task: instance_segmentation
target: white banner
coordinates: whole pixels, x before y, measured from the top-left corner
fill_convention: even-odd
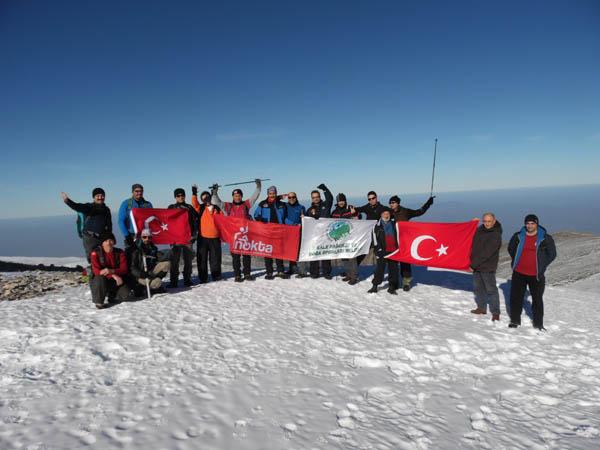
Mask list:
[[[301,243],[298,261],[311,261],[354,258],[359,255],[367,254],[371,245],[373,228],[378,221],[323,218],[318,219],[303,217],[302,226]]]

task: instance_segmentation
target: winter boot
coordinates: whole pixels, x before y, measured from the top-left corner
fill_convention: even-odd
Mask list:
[[[410,291],[412,278],[408,277],[403,277],[403,287],[402,285],[403,291],[407,292]]]
[[[351,280],[351,278],[347,275],[345,275],[342,279],[342,281],[347,282]]]
[[[397,295],[396,288],[390,286],[387,291],[388,293],[393,295]]]
[[[516,328],[521,324],[513,323],[515,322],[510,322],[508,326],[510,328]]]
[[[483,315],[487,314],[487,311],[479,308],[478,307],[470,311],[473,314],[479,315]]]
[[[500,315],[498,314],[493,314],[492,317],[492,321],[499,321],[500,319]]]
[[[325,277],[324,278],[328,280],[331,280],[333,278],[331,274],[327,274],[323,276]]]
[[[377,286],[375,285],[373,285],[372,288],[367,291],[369,293],[377,293]]]
[[[249,274],[245,274],[244,277],[244,281],[255,281],[255,277],[253,275]]]
[[[191,287],[193,284],[191,279],[185,279],[183,283],[185,287]]]
[[[242,282],[244,281],[242,277],[240,275],[236,275],[234,279],[234,282]]]
[[[268,273],[265,275],[265,279],[268,280],[273,280],[275,278],[273,274],[272,273]]]
[[[350,285],[354,285],[358,283],[358,280],[356,279],[348,279],[348,284]]]
[[[278,278],[287,279],[291,277],[287,274],[283,272],[279,272],[276,275]]]

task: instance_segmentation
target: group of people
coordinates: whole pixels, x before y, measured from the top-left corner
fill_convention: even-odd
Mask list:
[[[257,204],[252,215],[251,211],[261,194],[261,179],[255,179],[256,187],[250,198],[244,199],[244,192],[238,187],[231,192],[231,201],[222,201],[217,183],[199,195],[197,185],[192,186],[191,204],[186,202],[186,192],[182,187],[174,190],[174,202],[167,207],[187,209],[191,234],[189,243],[172,245],[169,252],[161,252],[152,242],[152,233],[144,229],[137,238],[129,213],[133,208],[152,208],[153,204],[145,199],[143,185],[135,183],[132,187],[132,195],[121,203],[117,222],[124,238],[125,250],[116,248],[110,209],[105,205],[105,191],[101,188],[94,188],[91,203],[75,203],[64,192],[60,195],[69,207],[83,215],[81,235],[85,253],[91,265],[91,289],[93,302],[100,309],[127,299],[134,295],[142,295],[144,288],[163,293],[162,280],[168,273],[170,277],[169,289],[178,287],[181,259],[183,259],[183,286],[192,286],[192,264],[195,252],[197,262],[198,282],[202,284],[211,281],[222,280],[221,241],[214,217],[219,214],[269,223],[301,226],[302,217],[323,218],[365,219],[376,221],[374,246],[375,268],[369,293],[375,293],[383,282],[386,268],[388,273],[388,293],[396,295],[400,286],[405,291],[410,291],[412,279],[411,265],[394,261],[385,257],[399,248],[395,223],[424,215],[434,202],[432,196],[418,209],[405,208],[397,195],[390,197],[388,207],[380,203],[375,191],[368,192],[366,205],[359,207],[350,206],[344,193],[339,193],[335,198],[324,183],[311,192],[311,204],[306,208],[299,203],[295,191],[280,195],[275,186],[268,187],[266,198]],[[543,330],[544,271],[557,255],[553,239],[540,224],[535,214],[525,217],[525,226],[511,238],[508,249],[513,261],[513,272],[511,292],[510,327],[519,327],[526,287],[531,291],[533,305],[533,325]],[[493,213],[485,213],[473,239],[471,265],[477,307],[471,313],[486,314],[488,305],[494,322],[500,317],[499,297],[495,276],[499,258],[502,230]],[[332,263],[326,260],[303,263],[290,262],[286,271],[283,260],[264,258],[266,279],[287,278],[291,276],[332,279]],[[253,281],[250,256],[231,253],[235,282]],[[367,255],[343,261],[344,281],[351,285],[358,283],[358,267]]]

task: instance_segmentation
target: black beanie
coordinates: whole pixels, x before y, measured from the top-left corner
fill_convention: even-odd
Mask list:
[[[344,201],[345,202],[347,201],[346,198],[345,194],[341,193],[339,193],[336,197],[336,202]]]
[[[539,220],[537,216],[534,214],[529,214],[525,217],[524,222],[525,223],[530,222],[534,222],[537,224],[539,224]]]
[[[142,190],[144,189],[142,185],[138,183],[132,185],[132,192],[137,189],[141,189]]]
[[[102,188],[98,187],[97,187],[93,189],[92,193],[92,197],[94,197],[99,194],[101,194],[105,196],[105,192]]]
[[[237,188],[232,191],[232,196],[236,194],[237,193],[239,193],[243,198],[243,191],[241,189]]]
[[[100,234],[100,240],[102,243],[107,240],[110,239],[112,239],[116,244],[116,240],[115,237],[113,233],[108,231],[106,231]]]
[[[390,196],[389,203],[394,202],[395,202],[399,204],[400,204],[400,200],[399,196],[395,195],[391,197]]]
[[[207,195],[209,198],[209,202],[211,197],[211,196],[210,192],[206,191],[203,191],[200,196],[201,201],[203,201],[204,196]]]
[[[181,195],[185,196],[185,190],[182,188],[178,188],[174,190],[174,197],[178,197],[176,196]]]

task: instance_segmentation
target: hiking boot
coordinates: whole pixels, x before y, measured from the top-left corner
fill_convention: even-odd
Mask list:
[[[510,322],[508,326],[510,328],[516,328],[521,324],[513,323],[515,322]]]
[[[393,295],[397,295],[396,289],[392,287],[389,287],[387,291],[388,293]]]
[[[326,274],[328,275],[324,275],[324,278],[328,280],[331,280],[333,278],[331,274]]]
[[[299,273],[296,276],[296,278],[305,278],[309,276],[307,274]]]
[[[293,275],[294,274],[294,270],[292,269],[288,269],[290,270],[285,271],[285,274],[289,276]]]
[[[96,303],[95,306],[98,309],[104,309],[108,306],[102,303]]]
[[[404,292],[406,292],[410,291],[411,288],[410,285],[403,285],[402,289],[403,289]]]
[[[500,315],[498,314],[494,314],[493,313],[491,321],[492,320],[493,321],[499,321],[500,319]]]
[[[540,331],[546,332],[547,331],[545,327],[543,326],[535,326],[533,327]]]
[[[234,282],[243,282],[244,280],[241,276],[237,275],[236,277],[235,275]]]
[[[156,289],[151,290],[151,293],[156,294],[163,294],[167,292],[165,288],[161,286],[162,287],[160,287]]]
[[[473,314],[479,315],[483,315],[487,314],[487,311],[479,308],[476,308],[470,311]]]
[[[356,279],[349,279],[348,282],[349,285],[354,285],[358,283],[358,280]]]
[[[255,277],[253,275],[249,274],[245,275],[244,276],[244,281],[255,281]]]
[[[285,272],[279,272],[275,275],[279,278],[286,279],[290,278],[289,274],[283,273]]]
[[[342,281],[347,282],[351,280],[351,278],[349,276],[345,275],[342,279]]]
[[[271,273],[267,274],[265,276],[266,281],[267,280],[273,280],[275,278],[273,274]]]
[[[223,277],[219,275],[220,276],[211,276],[213,282],[214,281],[219,281],[223,280]]]
[[[372,286],[373,287],[366,292],[370,293],[377,293],[377,286]]]
[[[311,274],[310,277],[314,279],[318,279],[319,277],[319,275],[317,274]]]
[[[186,279],[185,281],[184,279],[183,285],[187,287],[191,287],[193,284],[191,280],[190,279]]]

